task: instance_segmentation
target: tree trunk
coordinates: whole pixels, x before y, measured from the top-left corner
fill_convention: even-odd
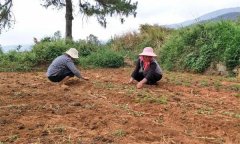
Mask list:
[[[66,22],[66,29],[65,38],[67,39],[71,39],[72,41],[72,23],[73,17],[72,12],[73,14],[72,4],[72,0],[66,0],[66,16],[65,14]]]

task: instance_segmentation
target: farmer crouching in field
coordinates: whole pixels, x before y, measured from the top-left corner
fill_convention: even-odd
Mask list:
[[[50,66],[48,67],[47,74],[49,80],[53,82],[60,82],[59,85],[65,88],[68,87],[68,86],[64,84],[70,77],[74,77],[74,75],[80,79],[81,78],[85,80],[88,80],[88,78],[81,76],[80,72],[76,67],[74,64],[73,60],[79,58],[78,55],[78,51],[74,48],[70,48],[69,50],[65,52],[66,53],[54,59]]]
[[[157,81],[161,80],[162,76],[162,70],[157,61],[153,58],[157,56],[153,51],[154,50],[150,47],[145,47],[147,48],[144,48],[142,53],[139,54],[139,56],[135,69],[132,74],[130,79],[129,83],[133,83],[134,80],[138,81],[137,86],[137,88],[142,88],[145,83],[151,85],[153,85],[157,83]]]

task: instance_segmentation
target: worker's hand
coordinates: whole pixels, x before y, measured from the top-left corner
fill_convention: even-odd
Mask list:
[[[137,88],[140,89],[142,88],[144,83],[142,83],[141,81],[137,83]]]
[[[129,84],[133,83],[134,79],[131,77],[128,83]]]
[[[139,89],[143,87],[143,86],[147,81],[147,79],[145,77],[144,79],[137,83],[137,88]]]
[[[88,77],[82,77],[82,79],[86,80],[90,80],[89,79]]]

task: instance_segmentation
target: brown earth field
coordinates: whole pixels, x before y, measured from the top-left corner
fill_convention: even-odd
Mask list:
[[[115,69],[95,69],[81,70],[82,75],[89,77],[89,81],[80,80],[76,78],[71,79],[67,82],[68,88],[62,88],[57,84],[51,83],[45,76],[45,72],[4,72],[0,73],[0,144],[15,143],[19,143],[27,144],[31,143],[40,144],[60,144],[64,143],[81,144],[240,144],[240,80],[234,78],[184,73],[170,72],[165,72],[162,80],[156,85],[145,85],[143,89],[136,89],[136,84],[127,84],[132,70],[130,67]]]

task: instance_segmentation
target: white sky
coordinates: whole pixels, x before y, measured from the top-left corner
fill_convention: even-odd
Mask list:
[[[221,9],[226,8],[236,7],[240,7],[240,0],[131,0],[134,1],[138,1],[137,17],[133,19],[133,15],[125,19],[126,20],[124,24],[121,24],[119,18],[109,18],[107,28],[105,29],[99,25],[95,17],[88,18],[84,17],[75,10],[74,16],[75,18],[73,22],[73,36],[74,40],[84,39],[91,34],[97,36],[99,40],[107,40],[116,35],[120,35],[130,31],[134,31],[138,30],[140,24],[156,24],[161,25],[177,23],[196,18],[210,12]],[[2,46],[11,45],[16,45],[33,44],[33,37],[40,39],[47,36],[53,36],[54,32],[59,30],[64,38],[65,32],[65,9],[59,11],[51,7],[46,9],[40,5],[40,0],[13,0],[13,11],[16,21],[15,26],[7,31],[2,31],[2,34],[0,36],[0,43]]]

